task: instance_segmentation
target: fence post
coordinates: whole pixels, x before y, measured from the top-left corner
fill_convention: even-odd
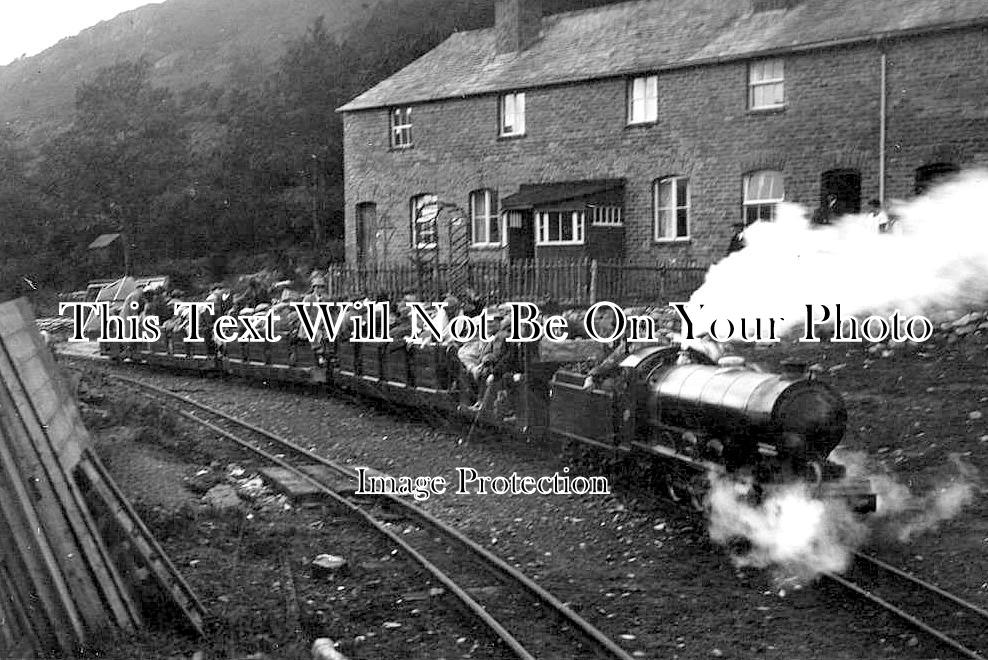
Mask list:
[[[592,305],[599,301],[597,299],[598,275],[598,263],[596,259],[591,259],[590,266],[590,281],[589,304]]]

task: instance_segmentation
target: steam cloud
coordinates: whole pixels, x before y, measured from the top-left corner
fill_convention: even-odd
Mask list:
[[[988,292],[988,171],[970,171],[914,200],[893,206],[900,232],[892,234],[876,234],[864,215],[843,217],[835,225],[811,228],[805,208],[789,204],[781,205],[776,223],[755,223],[745,231],[747,247],[711,267],[704,285],[696,291],[689,303],[705,303],[704,311],[692,310],[698,326],[707,327],[714,318],[785,317],[780,327],[786,331],[803,322],[806,304],[841,304],[842,315],[888,314],[899,309],[903,317],[920,314],[931,317],[946,309],[985,306]],[[745,538],[744,551],[733,556],[737,566],[773,567],[778,577],[808,580],[826,571],[841,572],[847,567],[854,552],[872,534],[906,543],[956,515],[974,499],[980,480],[972,467],[951,455],[956,474],[923,494],[915,494],[891,476],[870,468],[865,455],[835,451],[831,458],[847,467],[847,480],[866,478],[878,499],[876,514],[861,520],[840,501],[815,499],[808,484],[789,484],[763,494],[756,503],[750,484],[711,474],[709,533],[714,541],[728,545],[738,538]]]
[[[806,209],[794,204],[781,204],[776,222],[758,222],[745,229],[746,248],[712,266],[702,287],[693,294],[689,303],[705,303],[704,313],[694,312],[699,326],[707,327],[714,318],[785,317],[779,328],[790,331],[804,320],[806,304],[829,305],[840,303],[843,316],[891,313],[898,309],[903,317],[920,314],[932,317],[938,310],[984,304],[988,295],[988,172],[980,170],[967,172],[913,200],[892,205],[893,214],[898,217],[895,234],[877,234],[865,215],[846,215],[832,225],[811,227]]]
[[[843,452],[838,449],[830,457],[847,468],[846,480],[850,483],[864,477],[877,495],[877,512],[865,518],[855,515],[841,500],[816,498],[806,483],[785,484],[768,491],[756,502],[751,483],[711,474],[709,530],[712,541],[731,546],[737,538],[745,539],[744,551],[733,556],[736,565],[775,569],[776,577],[803,582],[811,580],[823,572],[840,573],[848,567],[854,552],[872,535],[907,543],[920,534],[935,530],[941,523],[954,517],[973,500],[978,488],[979,478],[975,469],[955,455],[949,457],[956,473],[924,494],[916,494],[891,476],[870,467],[864,452]]]

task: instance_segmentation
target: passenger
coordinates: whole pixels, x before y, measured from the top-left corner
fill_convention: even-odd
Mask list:
[[[467,397],[478,389],[481,378],[482,361],[485,345],[479,334],[457,349],[458,367],[458,381],[461,391],[461,403],[466,404]],[[498,332],[502,319],[498,314],[488,312],[487,330],[492,336]],[[470,407],[474,410],[479,410],[481,401],[475,398],[473,403]]]
[[[457,316],[459,312],[459,300],[451,294],[447,294],[443,301],[444,305],[434,313],[430,315],[430,319],[440,333],[438,342],[429,330],[424,327],[424,323],[419,324],[420,333],[418,340],[414,343],[419,346],[438,344],[448,345],[452,341],[449,331],[450,320]]]
[[[411,333],[411,318],[409,302],[417,302],[417,297],[412,294],[406,294],[400,302],[395,307],[391,314],[389,333],[393,342],[404,342]]]
[[[326,280],[320,275],[313,278],[310,292],[304,296],[302,302],[308,304],[324,302],[329,302],[328,297],[326,294],[327,286]],[[321,326],[316,333],[310,340],[310,346],[317,363],[320,367],[326,365],[326,350],[327,338]],[[312,322],[318,317],[318,311],[315,309],[306,309],[306,313]]]
[[[146,310],[147,300],[143,287],[138,286],[129,294],[125,298],[122,305],[121,313],[121,317],[125,320],[132,317],[138,317],[138,319],[143,319]],[[128,342],[123,344],[121,353],[125,362],[131,361],[134,351],[136,350],[137,342]]]
[[[618,373],[621,362],[630,354],[647,348],[671,346],[673,343],[669,337],[659,336],[654,341],[642,342],[629,342],[626,334],[613,343],[611,352],[589,372],[584,381],[583,390],[589,390],[595,387],[608,387],[612,378]],[[599,336],[608,336],[614,332],[617,320],[613,314],[596,318],[594,326]],[[659,310],[646,310],[644,314],[658,320],[660,316]]]
[[[485,386],[484,394],[480,397],[479,410],[486,410],[493,400],[495,413],[505,418],[514,417],[509,393],[515,374],[521,372],[521,367],[517,362],[517,353],[507,341],[510,334],[510,317],[505,315],[501,318],[498,329],[490,342],[486,342],[481,351],[479,379],[483,381]]]

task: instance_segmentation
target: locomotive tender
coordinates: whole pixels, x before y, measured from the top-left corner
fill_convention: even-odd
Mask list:
[[[584,389],[585,376],[561,367],[580,351],[570,351],[567,359],[534,342],[512,345],[520,373],[505,381],[515,414],[506,420],[492,410],[479,413],[464,409],[468,394],[457,376],[456,358],[443,346],[338,341],[326,366],[320,366],[307,343],[230,344],[222,357],[209,356],[203,343],[188,343],[167,336],[152,344],[142,344],[133,358],[165,368],[226,373],[254,380],[306,383],[349,391],[394,403],[434,410],[536,438],[557,437],[608,450],[640,455],[658,462],[668,496],[702,510],[708,477],[717,474],[751,481],[759,493],[773,485],[800,481],[810,484],[819,496],[842,498],[857,512],[874,511],[876,500],[867,483],[849,483],[843,467],[827,460],[844,435],[848,416],[841,396],[797,365],[788,365],[783,373],[768,373],[738,357],[722,358],[716,363],[702,353],[677,346],[651,347],[629,354],[602,388]],[[588,348],[593,340],[573,340],[573,348]],[[116,354],[120,345],[103,345]]]

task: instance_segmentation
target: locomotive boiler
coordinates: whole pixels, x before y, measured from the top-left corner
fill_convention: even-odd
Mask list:
[[[798,481],[812,485],[820,496],[845,498],[856,511],[874,510],[874,498],[867,483],[849,483],[843,467],[827,459],[843,438],[847,423],[847,409],[838,393],[795,364],[790,365],[781,373],[769,373],[736,357],[723,358],[716,363],[697,351],[683,351],[676,347],[650,348],[630,355],[621,363],[621,373],[607,389],[591,392],[582,401],[564,373],[556,373],[552,393],[552,431],[576,439],[588,431],[598,437],[609,437],[615,446],[645,452],[662,460],[665,488],[674,500],[685,499],[701,510],[708,479],[711,473],[752,480],[758,493],[771,485]],[[573,416],[573,422],[566,421],[567,413]]]

